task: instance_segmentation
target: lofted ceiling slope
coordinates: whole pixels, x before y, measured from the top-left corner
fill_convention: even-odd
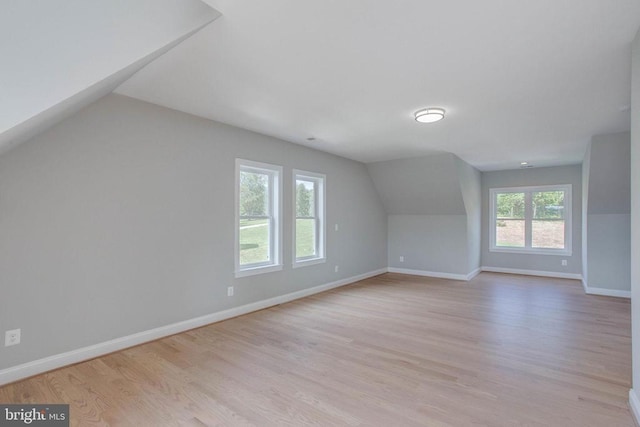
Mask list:
[[[116,90],[122,94],[366,162],[374,162],[450,151],[480,170],[514,169],[524,160],[539,166],[580,163],[591,135],[627,131],[630,126],[630,45],[640,23],[640,0],[541,0],[532,2],[499,0],[445,2],[434,0],[404,0],[399,2],[326,0],[321,2],[293,0],[205,0],[224,15],[213,26],[209,26],[145,68]],[[417,109],[431,106],[444,107],[448,113],[444,121],[429,125],[416,124],[412,116]]]
[[[369,163],[367,169],[387,214],[394,215],[463,215],[467,214],[461,185],[461,181],[457,163],[458,159],[452,154],[447,153],[420,157]]]
[[[108,1],[67,0],[63,1],[2,1],[2,12],[0,16],[0,56],[3,60],[0,70],[0,153],[40,132],[110,92],[146,65],[219,16],[218,12],[199,0],[126,0]]]

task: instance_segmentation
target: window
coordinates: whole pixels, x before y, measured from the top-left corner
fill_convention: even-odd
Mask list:
[[[302,171],[293,170],[294,210],[294,216],[295,220],[293,233],[294,237],[294,267],[319,263],[325,261],[325,219],[325,175]]]
[[[502,252],[529,253],[571,255],[572,250],[571,243],[571,185],[556,185],[552,186],[505,188],[490,189],[491,207],[491,251]]]
[[[244,276],[272,271],[281,270],[281,223],[280,210],[281,179],[282,167],[238,159],[236,159],[236,277]]]

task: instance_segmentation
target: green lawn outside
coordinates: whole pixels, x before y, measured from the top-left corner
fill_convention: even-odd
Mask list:
[[[260,219],[258,220],[240,220],[240,227],[239,235],[240,247],[240,265],[245,265],[269,261],[269,252],[268,219]]]
[[[268,260],[269,251],[268,220],[264,219],[258,220],[240,220],[240,264],[244,265],[270,261]],[[296,233],[297,237],[296,248],[296,257],[304,257],[313,255],[315,246],[314,241],[314,220],[302,219],[296,221]]]
[[[299,258],[311,256],[315,255],[315,247],[314,232],[315,220],[311,219],[296,219],[296,252],[295,256]]]

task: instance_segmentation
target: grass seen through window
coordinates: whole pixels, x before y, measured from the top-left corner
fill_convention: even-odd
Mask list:
[[[249,220],[243,219],[240,222],[240,265],[246,265],[261,262],[268,258],[269,250],[268,219]],[[313,255],[315,246],[314,237],[314,220],[296,220],[296,227],[297,238],[296,245],[296,253],[300,256],[304,256]]]

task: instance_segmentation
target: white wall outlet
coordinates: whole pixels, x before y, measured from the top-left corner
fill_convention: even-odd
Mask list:
[[[337,264],[334,268],[335,273],[338,273],[339,271],[339,267]]]
[[[404,261],[404,256],[400,256],[399,259],[399,260],[402,264]]]
[[[339,225],[337,223],[334,225],[334,229],[336,232],[339,231]]]
[[[20,329],[17,329],[13,330],[9,330],[5,332],[5,347],[11,346],[15,345],[20,344],[21,338],[21,331]]]
[[[567,260],[565,259],[564,258],[561,262],[562,266],[567,266]]]
[[[227,293],[228,297],[230,297],[234,296],[234,288],[233,286],[229,286],[227,289]]]

